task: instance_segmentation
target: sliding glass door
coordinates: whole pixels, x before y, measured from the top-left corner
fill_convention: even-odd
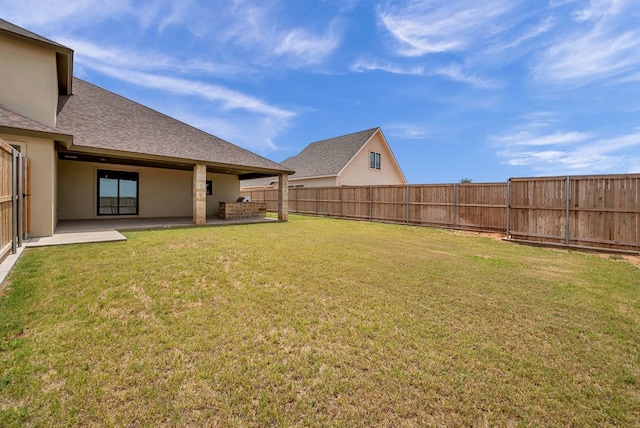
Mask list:
[[[138,172],[98,170],[98,215],[138,215]]]

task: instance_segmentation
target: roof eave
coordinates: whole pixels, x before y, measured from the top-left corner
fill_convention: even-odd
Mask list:
[[[248,165],[224,163],[225,162],[215,162],[198,159],[165,156],[134,152],[102,148],[98,148],[73,144],[68,144],[67,149],[73,152],[93,154],[100,154],[144,160],[154,160],[169,163],[194,165],[199,164],[204,164],[208,167],[214,168],[219,170],[240,171],[248,171],[244,173],[238,175],[256,174],[260,177],[274,176],[282,174],[291,175],[294,171],[286,169],[275,169]]]
[[[73,140],[73,136],[70,135],[52,132],[41,131],[23,128],[12,127],[4,126],[0,126],[0,133],[23,136],[41,138],[49,139],[66,143],[67,145],[71,144]]]

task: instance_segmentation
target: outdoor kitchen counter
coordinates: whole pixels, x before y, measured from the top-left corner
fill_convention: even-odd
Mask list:
[[[229,219],[250,218],[257,217],[262,218],[266,217],[266,203],[262,202],[219,202],[219,217],[222,219]]]

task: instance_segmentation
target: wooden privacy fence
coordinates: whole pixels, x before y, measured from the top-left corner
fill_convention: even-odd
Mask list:
[[[421,225],[490,232],[503,232],[510,240],[536,242],[568,246],[583,246],[634,251],[640,251],[640,174],[625,175],[513,178],[506,183],[470,183],[385,186],[350,186],[289,189],[289,212],[341,218]],[[245,190],[241,193],[257,202],[266,202],[268,211],[277,211],[277,189],[262,190]]]
[[[569,246],[586,246],[639,251],[640,247],[640,174],[625,175],[581,176],[530,178],[510,178],[509,224],[507,232],[511,239],[558,244]]]
[[[289,212],[294,213],[320,215],[339,218],[434,226],[485,231],[506,231],[506,205],[507,183],[460,184],[379,186],[350,186],[289,189]],[[244,191],[242,195],[251,197],[253,201],[266,202],[268,211],[277,211],[277,189]]]

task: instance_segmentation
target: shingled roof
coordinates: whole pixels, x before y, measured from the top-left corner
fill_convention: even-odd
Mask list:
[[[299,154],[288,158],[281,162],[282,165],[297,172],[289,177],[293,179],[311,177],[334,176],[341,171],[380,128],[378,127],[315,142],[310,144]],[[266,186],[271,184],[273,179],[262,179],[246,180],[242,182],[243,187],[260,186]]]
[[[380,128],[373,128],[367,130],[323,140],[309,144],[304,150],[297,155],[289,158],[281,163],[297,172],[292,178],[313,177],[337,175],[348,163],[372,136]]]
[[[80,79],[74,78],[74,94],[70,96],[60,96],[56,129],[63,133],[73,135],[73,144],[75,151],[84,148],[114,150],[115,151],[182,159],[221,166],[244,166],[268,172],[292,172],[285,167],[203,131],[142,105]]]
[[[10,129],[13,133],[17,130],[29,133],[34,131],[41,134],[57,135],[62,136],[57,130],[39,122],[35,121],[15,112],[0,105],[0,130],[5,129]]]

